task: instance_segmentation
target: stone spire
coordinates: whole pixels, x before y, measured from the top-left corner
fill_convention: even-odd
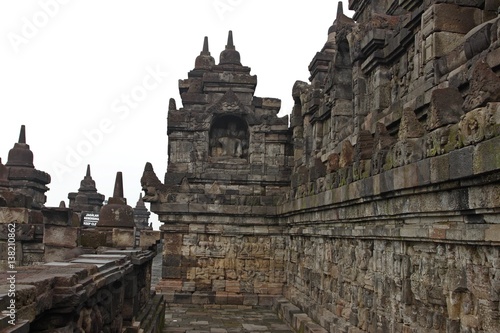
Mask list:
[[[124,197],[123,189],[123,185],[122,172],[117,172],[114,188],[113,197],[120,200],[120,203],[123,199],[123,203],[126,204],[126,200]]]
[[[83,180],[81,181],[79,191],[91,192],[95,192],[97,191],[95,181],[92,179],[90,169],[90,165],[87,165],[86,175],[85,175]]]
[[[18,141],[9,152],[8,156],[8,160],[5,166],[8,168],[8,175],[9,187],[25,195],[32,197],[32,207],[38,209],[43,207],[46,201],[45,192],[49,189],[46,185],[50,183],[50,175],[42,171],[36,170],[33,163],[33,153],[27,143],[26,145],[26,130],[24,125],[22,124]]]
[[[108,203],[101,208],[99,219],[97,226],[99,228],[135,228],[133,208],[127,205],[127,201],[124,197],[123,192],[123,187],[122,172],[117,172],[116,176],[113,196],[109,198]]]
[[[311,75],[309,79],[313,87],[318,88],[324,88],[326,78],[328,71],[328,69],[334,58],[338,53],[346,52],[345,49],[349,47],[347,40],[345,38],[355,25],[355,21],[344,14],[342,2],[339,0],[335,20],[328,30],[328,37],[326,42],[319,53],[318,51],[309,65],[309,70]],[[348,49],[347,53],[342,55],[350,57]]]
[[[233,41],[233,36],[232,31],[229,31],[227,45],[225,46],[225,50],[221,51],[219,65],[231,65],[242,66],[240,60],[240,55],[238,51],[236,51]]]
[[[329,40],[331,39],[331,34],[337,31],[338,31],[340,25],[354,25],[355,21],[351,18],[345,15],[343,9],[343,5],[342,1],[339,1],[338,3],[336,17],[332,25],[328,30]]]
[[[33,154],[30,149],[29,145],[26,144],[26,140],[25,125],[22,125],[21,128],[18,143],[15,143],[13,148],[9,152],[8,156],[8,160],[5,166],[16,166],[34,168],[33,161]]]
[[[196,58],[195,63],[195,70],[200,69],[209,69],[213,66],[215,65],[215,60],[211,55],[209,51],[208,41],[208,37],[206,35],[204,38],[204,42],[202,51],[201,51],[199,56]]]
[[[102,207],[105,196],[97,192],[96,185],[95,181],[92,179],[91,174],[90,165],[87,166],[86,174],[80,184],[80,187],[77,193],[73,192],[68,194],[69,204],[69,208],[73,209],[76,213],[83,212],[91,212],[98,213]]]
[[[149,229],[149,218],[151,213],[149,211],[146,207],[142,196],[142,193],[140,193],[140,196],[134,209],[134,221],[138,229]]]

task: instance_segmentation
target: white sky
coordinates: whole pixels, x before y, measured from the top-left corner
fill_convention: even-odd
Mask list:
[[[286,1],[242,0],[107,0],[1,0],[0,6],[0,108],[2,117],[0,123],[0,156],[5,165],[9,151],[18,138],[20,126],[26,124],[27,142],[34,154],[35,168],[49,173],[52,178],[46,206],[58,206],[61,200],[67,201],[68,192],[77,192],[88,163],[98,190],[108,198],[112,193],[116,171],[123,171],[125,197],[133,208],[141,192],[140,179],[145,163],[151,162],[159,178],[163,179],[167,164],[166,116],[169,98],[174,97],[178,107],[182,107],[178,89],[178,80],[186,78],[201,50],[204,36],[208,36],[210,51],[217,62],[226,42],[228,31],[233,30],[235,48],[240,52],[242,64],[251,67],[251,73],[259,78],[255,96],[281,98],[282,104],[280,115],[290,114],[293,103],[291,92],[295,80],[309,81],[308,63],[326,42],[328,29],[336,18],[337,0],[290,0]],[[153,226],[158,227],[156,216],[152,214]],[[351,16],[344,1],[344,13]],[[133,96],[127,107],[126,96]],[[156,71],[156,80],[150,75]]]

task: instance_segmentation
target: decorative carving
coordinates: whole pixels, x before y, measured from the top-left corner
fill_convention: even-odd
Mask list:
[[[488,139],[500,135],[500,103],[488,103],[486,110],[485,119],[485,138]]]
[[[426,157],[430,157],[443,154],[445,152],[445,148],[448,144],[451,130],[451,125],[442,127],[435,130],[426,136],[425,140],[426,152]]]
[[[169,105],[168,110],[171,111],[177,111],[176,102],[174,98],[170,98],[169,103]]]
[[[327,173],[331,173],[339,169],[339,161],[340,157],[339,154],[333,153],[328,156],[327,165]]]
[[[422,159],[424,155],[423,148],[422,140],[418,139],[408,139],[406,140],[397,142],[392,148],[392,166],[397,167],[412,163]]]
[[[371,171],[373,175],[379,173],[383,171],[383,167],[385,163],[386,157],[389,150],[396,140],[389,134],[384,124],[378,122],[375,127],[374,142],[374,154],[372,158],[372,162]]]
[[[358,134],[355,148],[356,152],[356,156],[355,157],[357,161],[361,160],[370,159],[373,153],[373,138],[370,132],[366,130],[360,130]]]
[[[472,71],[470,87],[471,87],[469,93],[464,102],[463,107],[466,112],[474,109],[478,107],[485,106],[487,102],[496,102],[500,101],[500,78],[495,74],[484,58],[477,62]]]
[[[477,143],[484,140],[485,134],[484,130],[485,128],[485,111],[482,109],[478,109],[468,113],[462,117],[459,126],[459,135],[462,142],[464,146]]]
[[[449,124],[453,124],[458,122],[464,113],[462,108],[463,102],[462,94],[455,88],[444,88],[442,89],[437,89],[432,91],[430,109],[427,122],[427,129],[432,130]]]
[[[354,149],[350,142],[346,139],[342,144],[342,146],[339,163],[339,167],[342,168],[349,166],[353,163],[354,159]]]
[[[404,109],[399,129],[398,136],[398,140],[404,140],[410,138],[420,138],[425,134],[425,130],[422,124],[418,120],[413,110],[409,109]]]
[[[141,184],[142,188],[145,193],[143,199],[146,202],[156,202],[160,201],[161,197],[160,195],[160,191],[166,191],[166,186],[159,180],[154,171],[151,163],[147,162],[141,179]]]
[[[235,93],[230,89],[217,101],[217,102],[210,107],[207,111],[215,114],[218,113],[231,113],[248,114],[249,112],[245,106],[241,102]]]

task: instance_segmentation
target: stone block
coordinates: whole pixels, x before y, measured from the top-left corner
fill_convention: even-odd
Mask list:
[[[43,243],[47,245],[72,248],[78,246],[79,234],[80,229],[72,227],[66,226],[56,225],[52,225],[46,224],[44,230]]]
[[[226,292],[221,292],[217,291],[215,295],[215,304],[225,305],[228,304],[228,293]]]
[[[72,210],[65,208],[45,208],[42,210],[43,216],[43,223],[46,224],[65,226],[70,226],[73,214]]]
[[[148,230],[141,230],[140,233],[140,240],[139,245],[144,248],[146,247],[150,247],[156,244],[160,241],[161,237],[161,235],[160,231]]]
[[[268,235],[269,233],[269,227],[267,226],[254,226],[254,234],[259,235]]]
[[[223,206],[219,204],[207,204],[207,212],[212,213],[222,213],[223,211]]]
[[[216,292],[225,291],[226,287],[226,281],[224,280],[213,280],[212,283],[212,291]]]
[[[258,305],[259,301],[259,298],[257,294],[244,294],[243,297],[243,305],[255,306]]]
[[[108,232],[100,230],[92,229],[81,229],[81,235],[80,242],[82,247],[96,248],[102,246],[107,246],[107,236]]]
[[[473,30],[471,35],[466,35],[469,37],[465,40],[464,47],[464,51],[467,59],[472,59],[476,55],[480,54],[484,50],[485,50],[490,46],[491,42],[490,35],[491,27],[492,23],[488,23]]]
[[[29,219],[29,209],[25,208],[16,208],[4,207],[0,207],[0,223],[8,224],[11,223],[28,223]]]
[[[163,279],[158,282],[157,287],[162,289],[160,290],[164,291],[175,292],[179,292],[182,290],[182,286],[183,282],[181,280]]]
[[[44,250],[45,250],[44,257],[44,262],[52,262],[63,261],[74,258],[81,254],[81,249],[75,248],[68,248],[56,246],[45,245]]]
[[[272,306],[273,303],[276,296],[274,295],[260,295],[259,293],[258,298],[258,304],[259,306],[268,307]]]
[[[418,185],[422,186],[423,185],[427,185],[431,183],[430,176],[430,160],[428,159],[423,159],[425,160],[418,161],[416,164],[416,173],[417,181]]]
[[[469,92],[464,101],[463,107],[465,112],[471,111],[479,107],[487,105],[488,102],[495,102],[500,101],[500,79],[483,58],[475,63],[472,67],[471,70],[469,82]]]
[[[444,31],[465,34],[481,23],[481,11],[479,8],[469,7],[465,7],[454,4],[446,3],[439,3],[431,6],[423,13],[422,26],[422,33],[425,38],[434,32],[439,32]]]
[[[467,177],[473,175],[473,157],[474,147],[470,146],[457,150],[455,150],[449,153],[449,157],[450,161],[449,167],[450,179],[457,179]]]
[[[162,205],[166,211],[179,212],[185,212],[185,213],[189,212],[189,204],[187,203],[167,203]]]
[[[446,154],[441,156],[437,156],[430,159],[430,177],[431,183],[437,183],[449,180],[450,178],[450,154]]]
[[[215,299],[215,294],[210,293],[210,294],[198,292],[194,292],[192,296],[192,304],[196,304],[200,305],[209,304],[213,303],[214,297]]]
[[[182,256],[179,254],[170,254],[163,256],[162,263],[164,266],[179,267],[181,266]]]
[[[328,333],[328,331],[319,325],[311,321],[311,322],[306,322],[304,332],[307,333]]]
[[[174,303],[183,304],[192,304],[192,295],[193,294],[189,293],[176,292],[174,295]]]
[[[203,224],[190,224],[189,227],[189,232],[192,233],[200,233],[204,234],[206,231],[206,226]]]
[[[179,250],[183,243],[183,235],[181,234],[164,234],[164,253],[175,253]]]
[[[474,174],[479,174],[491,171],[500,169],[500,156],[499,152],[500,142],[500,137],[496,137],[494,138],[477,144],[474,150],[473,157],[473,170]]]
[[[484,230],[484,240],[488,242],[500,242],[500,225],[495,225],[497,224],[493,225],[488,225],[488,228]]]
[[[446,239],[446,232],[447,228],[430,228],[429,233],[429,237],[432,239]]]
[[[240,281],[235,281],[228,280],[226,283],[225,291],[229,293],[238,293],[242,290],[241,289]]]
[[[244,298],[242,294],[227,293],[227,304],[234,305],[243,305],[243,302]]]
[[[162,277],[165,279],[180,279],[182,276],[181,271],[181,267],[165,266],[163,266],[162,269]]]
[[[157,285],[155,290],[160,293],[161,293],[164,298],[164,299],[167,304],[170,303],[174,303],[174,297],[175,293],[173,292],[166,291],[161,288]]]
[[[463,34],[450,32],[435,32],[430,35],[425,39],[424,44],[424,61],[426,62],[443,56],[450,52],[462,42],[463,38]]]
[[[196,283],[191,281],[183,281],[182,286],[182,291],[185,292],[194,292],[196,289]]]
[[[207,211],[207,204],[203,203],[189,203],[189,212],[192,213],[203,213]]]
[[[135,230],[133,229],[129,229],[113,228],[112,231],[112,246],[116,248],[129,247],[134,247],[135,245]]]
[[[465,230],[464,231],[464,238],[468,241],[484,241],[485,235],[484,227],[482,225],[480,226],[476,226],[472,225],[474,226],[467,226]]]
[[[427,121],[427,129],[432,130],[450,124],[454,124],[459,122],[461,117],[464,113],[462,108],[463,100],[462,96],[457,88],[444,88],[432,90],[431,99],[430,112]]]
[[[17,242],[22,241],[33,241],[35,237],[35,226],[28,224],[15,224],[15,239]],[[12,228],[11,225],[2,223],[0,225],[0,240],[8,240],[8,235]]]

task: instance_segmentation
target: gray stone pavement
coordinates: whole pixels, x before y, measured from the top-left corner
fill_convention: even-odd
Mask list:
[[[250,332],[267,333],[271,332],[282,333],[292,333],[291,328],[281,320],[273,310],[269,308],[254,308],[242,306],[211,306],[169,305],[166,310],[165,321],[165,327],[163,332],[167,333],[229,333]]]

